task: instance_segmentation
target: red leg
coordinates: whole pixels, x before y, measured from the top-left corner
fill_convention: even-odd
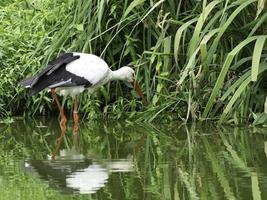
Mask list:
[[[55,90],[56,89],[51,89],[51,91],[52,95],[55,100],[59,110],[61,118],[60,124],[61,130],[61,134],[64,134],[66,130],[66,123],[67,119],[62,108],[56,93]]]
[[[56,147],[52,155],[52,160],[55,160],[55,157],[58,153],[63,140],[65,133],[66,132],[62,132],[60,136],[57,140],[56,143]]]
[[[74,135],[74,142],[77,143],[77,139],[78,127],[79,118],[78,113],[78,100],[77,96],[75,96],[74,101],[74,109],[73,111],[74,125],[73,131]]]

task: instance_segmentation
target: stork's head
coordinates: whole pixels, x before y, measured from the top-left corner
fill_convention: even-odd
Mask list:
[[[129,65],[121,68],[116,71],[113,72],[113,78],[111,79],[116,79],[124,81],[126,84],[127,85],[131,85],[135,90],[140,97],[141,97],[143,102],[146,102],[145,98],[138,83],[135,79],[135,71],[131,68],[133,67]],[[126,83],[130,83],[131,84],[128,84]]]
[[[117,71],[120,71],[121,75],[121,80],[131,83],[132,82],[135,80],[135,72],[132,68],[128,66],[125,66],[121,68]]]

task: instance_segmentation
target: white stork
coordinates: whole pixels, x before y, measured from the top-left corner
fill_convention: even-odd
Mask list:
[[[112,71],[104,60],[95,55],[83,53],[66,53],[49,62],[47,67],[35,75],[22,80],[20,83],[26,88],[30,88],[30,95],[35,95],[46,88],[50,89],[58,107],[61,118],[60,126],[63,133],[66,129],[66,117],[63,110],[56,93],[57,92],[64,96],[69,95],[74,98],[74,108],[73,112],[74,122],[74,133],[77,133],[78,129],[78,104],[77,95],[86,90],[92,92],[104,84],[112,80],[120,80],[131,83],[136,91],[144,102],[145,98],[138,84],[135,80],[135,74],[133,69],[127,66],[125,66],[115,71]]]

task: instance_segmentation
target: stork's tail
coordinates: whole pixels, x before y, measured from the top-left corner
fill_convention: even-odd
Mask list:
[[[35,80],[36,76],[31,76],[33,77],[29,77],[24,79],[19,82],[19,84],[20,84],[26,88],[30,88],[33,81]]]

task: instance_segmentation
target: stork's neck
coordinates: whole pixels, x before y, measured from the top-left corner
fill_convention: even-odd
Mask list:
[[[110,80],[124,80],[125,76],[123,69],[122,71],[121,69],[123,68],[121,68],[117,70],[112,71],[111,69],[110,74]]]
[[[133,82],[134,78],[134,70],[131,68],[127,66],[124,66],[117,70],[113,71],[111,71],[110,76],[110,80],[120,80],[128,82]]]

